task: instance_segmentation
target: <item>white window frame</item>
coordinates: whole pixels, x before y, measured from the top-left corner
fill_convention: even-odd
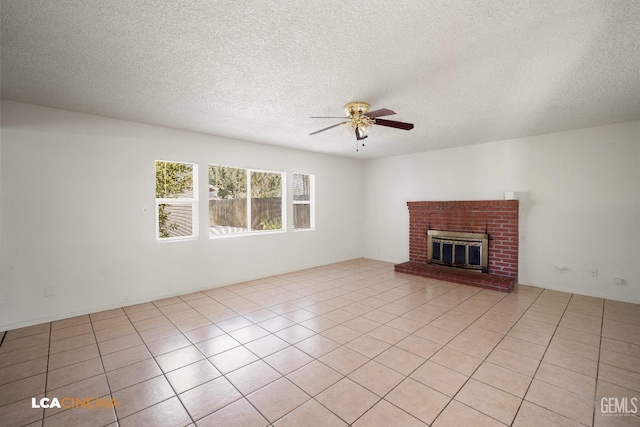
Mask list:
[[[154,167],[157,162],[172,163],[187,164],[192,166],[193,182],[193,197],[189,198],[155,198],[155,226],[156,242],[172,242],[179,241],[194,240],[198,238],[199,231],[198,210],[198,164],[194,162],[159,159],[154,161]],[[160,237],[159,222],[159,206],[162,204],[187,204],[191,205],[192,217],[192,233],[188,236]]]
[[[293,173],[292,176],[292,186],[294,181],[293,176],[296,175],[304,175],[309,176],[310,186],[310,201],[299,201],[293,200],[293,190],[292,193],[292,204],[295,205],[297,204],[302,205],[310,205],[310,228],[296,228],[292,222],[292,230],[295,232],[306,231],[310,231],[315,230],[316,225],[315,222],[315,175],[306,173]]]
[[[207,170],[207,178],[208,176],[208,168],[212,166],[215,167],[222,167],[245,170],[247,183],[247,196],[246,200],[247,206],[246,218],[247,224],[247,231],[241,232],[235,232],[227,234],[209,234],[209,239],[231,238],[235,237],[257,235],[286,233],[287,229],[286,191],[287,187],[286,172],[282,171],[278,171],[234,166],[219,164],[215,164],[209,163]],[[251,230],[251,172],[278,174],[281,176],[281,216],[282,228],[277,230]],[[212,226],[208,218],[208,229]]]

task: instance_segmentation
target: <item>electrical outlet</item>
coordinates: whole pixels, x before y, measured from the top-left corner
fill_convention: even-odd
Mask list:
[[[45,297],[50,297],[54,295],[54,288],[50,286],[44,287]]]
[[[598,272],[597,268],[592,268],[590,271],[590,276],[593,277],[597,277],[598,273]]]

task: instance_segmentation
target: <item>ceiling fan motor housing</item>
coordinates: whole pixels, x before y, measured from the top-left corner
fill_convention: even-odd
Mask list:
[[[370,110],[370,104],[362,101],[356,101],[348,103],[344,106],[345,112],[349,117],[354,117],[355,115],[359,116],[368,113]]]

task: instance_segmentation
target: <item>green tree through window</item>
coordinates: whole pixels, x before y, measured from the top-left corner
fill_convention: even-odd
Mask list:
[[[246,197],[247,186],[246,173],[245,169],[234,168],[221,166],[209,166],[209,185],[214,187],[218,190],[217,197],[221,199],[233,198],[234,199]]]

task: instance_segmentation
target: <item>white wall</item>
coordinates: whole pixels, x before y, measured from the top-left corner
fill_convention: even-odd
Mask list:
[[[640,303],[640,121],[423,153],[371,160],[366,163],[363,244],[365,257],[395,262],[408,261],[409,231],[407,201],[503,199],[503,191],[517,191],[520,202],[520,230],[519,283],[584,294]],[[616,276],[625,279],[624,285],[614,285]],[[591,268],[597,268],[597,277],[590,277]],[[557,267],[564,264],[568,270],[562,273]]]
[[[358,257],[362,254],[361,210],[363,189],[363,163],[359,161],[269,146],[12,102],[2,101],[1,216],[0,290],[6,301],[0,305],[0,330],[196,290]],[[289,231],[285,233],[209,240],[208,235],[207,185],[200,185],[200,238],[194,241],[156,243],[155,237],[154,198],[155,192],[154,163],[156,159],[198,162],[200,183],[207,182],[207,163],[214,163],[287,172],[288,177],[297,172],[316,174],[316,231],[295,233],[290,230],[292,206],[288,206]],[[53,286],[54,297],[44,297],[44,286]],[[142,214],[142,205],[150,206],[150,214]]]
[[[2,223],[2,101],[0,98],[0,224]],[[2,232],[2,228],[0,225],[0,259],[2,258],[3,249]],[[0,260],[0,277],[2,279],[3,269],[3,265]],[[0,305],[0,312],[1,314],[4,310],[2,305]],[[3,294],[1,299],[0,297],[0,302],[1,304],[5,296]],[[0,282],[0,289],[2,289],[2,282]]]
[[[364,162],[69,112],[2,100],[2,142],[0,146],[0,291],[6,301],[0,305],[0,331],[35,323],[362,256],[394,262],[408,261],[408,200],[474,200],[502,198],[504,190],[517,190],[520,201],[520,283],[640,303],[640,121],[425,153],[372,160]],[[206,165],[210,162],[283,171],[289,176],[296,172],[317,174],[317,231],[210,240],[207,236],[207,203],[200,203],[200,240],[160,244],[155,241],[153,213],[142,215],[142,205],[154,206],[154,160],[162,159],[198,162],[201,182],[206,182]],[[44,298],[44,286],[54,286],[55,296]],[[613,285],[614,276],[626,279],[623,286]],[[200,186],[200,200],[207,200],[206,186]],[[596,279],[589,276],[591,267],[599,269]],[[565,264],[569,270],[561,273],[554,267]],[[462,174],[458,178],[448,168],[452,166]],[[287,213],[291,224],[291,205]]]

